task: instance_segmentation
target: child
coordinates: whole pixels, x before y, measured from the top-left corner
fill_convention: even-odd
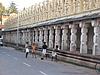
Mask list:
[[[29,48],[28,43],[27,41],[25,45],[26,53],[26,58],[27,58],[29,51],[29,50],[28,46]]]
[[[52,60],[51,58],[52,62],[54,58],[56,61],[57,59],[57,52],[59,49],[57,44],[56,47],[57,48],[52,51],[52,58],[51,56]]]
[[[34,54],[35,58],[36,58],[36,55],[37,45],[38,44],[34,43],[32,45],[32,58]]]

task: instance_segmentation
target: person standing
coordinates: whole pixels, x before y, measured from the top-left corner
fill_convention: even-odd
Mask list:
[[[34,55],[36,59],[36,52],[38,45],[36,43],[32,43],[32,58]]]
[[[29,53],[29,47],[28,42],[26,42],[25,47],[26,53],[26,57],[25,55],[26,59]]]
[[[45,55],[46,55],[47,50],[47,46],[45,41],[42,47],[42,55],[41,60],[43,60]]]
[[[57,51],[59,51],[60,50],[57,44],[56,47],[52,52],[52,56],[51,58],[52,62],[54,58],[56,62],[57,60]]]

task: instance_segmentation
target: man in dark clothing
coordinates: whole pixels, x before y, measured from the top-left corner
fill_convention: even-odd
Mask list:
[[[43,60],[45,55],[46,55],[47,47],[46,43],[45,41],[42,47],[42,55],[41,60]]]
[[[45,41],[44,44],[42,47],[43,49],[47,49],[47,46]]]

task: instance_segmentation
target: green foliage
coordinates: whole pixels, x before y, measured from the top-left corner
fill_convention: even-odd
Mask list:
[[[16,6],[16,5],[13,1],[10,5],[9,10],[10,15],[12,13],[18,13]]]
[[[2,25],[2,15],[5,11],[5,7],[1,4],[3,3],[0,3],[0,21]]]
[[[1,2],[0,5],[0,14],[4,13],[5,12],[5,8],[2,4]]]

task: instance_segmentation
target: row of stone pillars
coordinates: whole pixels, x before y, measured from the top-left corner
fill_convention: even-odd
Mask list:
[[[89,50],[91,50],[93,55],[100,55],[100,29],[99,22],[96,20],[92,20],[94,21],[84,22],[70,23],[62,25],[54,25],[45,27],[41,27],[33,28],[25,30],[22,30],[18,33],[20,33],[20,41],[19,43],[25,44],[26,41],[29,41],[31,45],[32,42],[35,42],[39,44],[39,46],[42,46],[43,42],[46,42],[49,48],[55,48],[56,44],[57,45],[59,46],[61,50],[65,50],[73,52],[79,51],[81,53],[88,53]],[[9,37],[11,35],[7,35],[7,33],[5,37]],[[11,34],[13,35],[16,33]],[[14,39],[13,37],[12,39]],[[7,41],[7,38],[6,39]]]

